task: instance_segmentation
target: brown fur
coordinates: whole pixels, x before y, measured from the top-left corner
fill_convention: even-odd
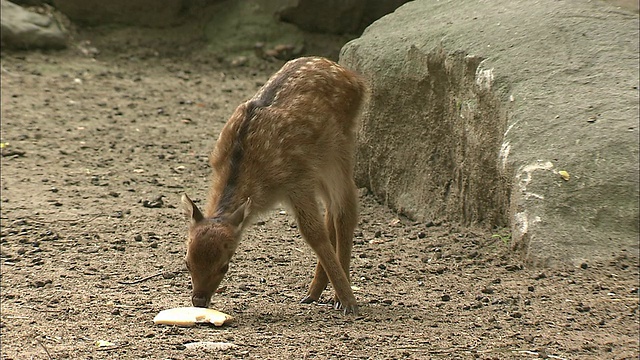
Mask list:
[[[281,202],[291,207],[302,235],[319,257],[316,273],[304,302],[316,301],[330,280],[337,295],[336,307],[344,307],[345,313],[357,313],[357,305],[349,283],[349,268],[353,231],[357,222],[357,201],[353,172],[356,121],[366,96],[366,87],[360,76],[324,58],[300,58],[286,63],[250,100],[238,106],[223,129],[210,158],[213,174],[207,203],[204,214],[185,196],[185,209],[191,221],[186,260],[192,276],[194,306],[207,306],[222,277],[239,242],[242,229],[252,217]],[[325,215],[323,220],[317,197],[324,203]]]

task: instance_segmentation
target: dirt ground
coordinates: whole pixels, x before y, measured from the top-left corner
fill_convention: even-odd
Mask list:
[[[469,359],[637,359],[639,355],[639,260],[612,248],[612,261],[586,263],[577,268],[527,269],[509,250],[509,234],[459,228],[452,224],[414,223],[391,212],[361,189],[361,218],[356,232],[352,266],[353,285],[362,315],[345,317],[326,304],[300,305],[312,276],[316,257],[299,236],[294,220],[282,209],[275,209],[249,228],[212,307],[235,316],[234,322],[223,327],[180,328],[154,325],[152,319],[162,309],[190,305],[190,280],[183,263],[186,225],[178,203],[184,191],[202,204],[208,185],[208,155],[220,129],[235,107],[253,94],[282,63],[252,62],[250,67],[232,67],[205,52],[168,55],[148,47],[123,47],[91,58],[74,49],[58,53],[4,53],[1,60],[2,100],[1,289],[1,359],[173,359],[196,358],[334,359]],[[190,350],[184,345],[196,341],[227,342],[236,346],[225,350]],[[323,301],[333,297],[329,288]]]

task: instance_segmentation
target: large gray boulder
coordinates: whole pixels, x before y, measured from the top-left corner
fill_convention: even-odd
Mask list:
[[[107,1],[101,0],[53,0],[55,7],[75,22],[84,25],[91,25],[115,23],[154,27],[166,27],[175,25],[184,21],[189,9],[196,5],[202,6],[207,0],[198,1],[194,0],[111,0]]]
[[[367,26],[377,19],[391,12],[409,0],[289,0],[290,4],[280,9],[279,15],[282,20],[292,23],[306,31],[337,34],[354,33],[359,33]]]
[[[256,44],[262,44],[263,50],[268,51],[277,46],[286,46],[291,47],[291,53],[294,49],[300,53],[304,45],[304,37],[302,31],[292,24],[282,22],[277,20],[275,13],[292,1],[290,0],[234,0],[220,3],[209,7],[210,16],[204,28],[204,33],[208,43],[208,49],[217,54],[231,54],[236,56],[241,55],[252,57],[256,51]]]
[[[18,49],[60,49],[66,47],[66,33],[57,21],[51,15],[43,15],[29,11],[17,5],[6,0],[0,0],[1,12],[0,11],[1,41],[3,47]]]
[[[471,0],[448,1],[413,1],[375,22],[362,36],[343,47],[340,61],[368,77],[372,90],[370,106],[366,109],[360,131],[356,173],[358,185],[365,186],[396,210],[422,221],[448,221],[465,225],[510,226],[513,246],[532,264],[547,265],[560,261],[576,262],[607,257],[622,250],[638,251],[639,193],[638,102],[639,22],[637,13],[602,2],[541,0],[534,3],[528,1],[498,0],[488,3]]]

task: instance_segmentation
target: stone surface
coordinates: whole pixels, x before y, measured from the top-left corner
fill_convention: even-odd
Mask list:
[[[66,47],[66,33],[52,16],[34,13],[6,0],[1,0],[1,13],[0,17],[1,31],[1,39],[3,47],[18,49],[32,49],[36,48],[47,49],[60,49]]]
[[[160,27],[172,26],[183,21],[183,17],[191,6],[206,4],[206,0],[199,1],[193,0],[165,0],[161,1],[151,0],[113,0],[109,1],[95,0],[52,0],[55,6],[73,21],[83,25],[92,25],[114,23],[145,26]]]
[[[359,33],[367,26],[380,17],[391,12],[409,0],[293,0],[291,5],[284,7],[280,12],[280,18],[285,21],[292,23],[307,31],[338,34],[351,33]]]
[[[249,58],[254,58],[256,44],[261,43],[266,51],[280,45],[291,46],[299,51],[304,45],[304,38],[301,30],[293,25],[278,21],[274,15],[276,11],[290,3],[290,0],[236,0],[238,1],[220,3],[209,8],[211,16],[204,29],[208,44],[208,48],[214,53],[221,55],[245,56]]]
[[[510,226],[512,234],[511,244],[532,264],[548,265],[558,261],[580,263],[585,259],[603,258],[620,249],[638,250],[638,130],[638,13],[603,2],[568,2],[545,0],[531,7],[524,1],[499,0],[489,6],[469,1],[410,2],[371,25],[360,38],[349,43],[342,49],[341,62],[366,75],[372,86],[371,104],[363,116],[358,154],[357,181],[394,208],[419,220],[456,222],[468,225]]]

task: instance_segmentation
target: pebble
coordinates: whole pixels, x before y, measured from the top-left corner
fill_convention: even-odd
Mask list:
[[[38,288],[46,286],[47,284],[51,284],[52,282],[52,280],[48,279],[44,280],[37,280],[33,282],[34,286]]]
[[[495,290],[491,287],[488,286],[484,288],[481,291],[482,293],[487,294],[493,294]]]
[[[541,272],[542,273],[537,274],[534,278],[534,280],[538,280],[546,278],[546,274]]]
[[[508,271],[516,271],[521,269],[520,266],[516,265],[508,265],[504,268]]]

